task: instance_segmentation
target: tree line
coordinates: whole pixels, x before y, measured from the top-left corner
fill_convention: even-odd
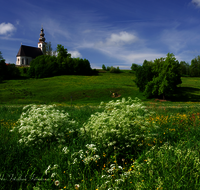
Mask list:
[[[15,67],[15,64],[6,64],[1,52],[0,53],[0,81],[5,80],[22,78],[20,77],[25,76],[29,78],[40,78],[57,76],[62,75],[98,75],[98,71],[95,70],[97,69],[92,69],[90,65],[90,62],[86,59],[77,58],[73,58],[72,59],[71,54],[69,54],[66,48],[60,44],[57,45],[57,51],[52,52],[51,44],[49,43],[48,42],[44,52],[44,55],[39,56],[34,59],[30,62],[30,67],[25,67],[21,68],[19,67]]]

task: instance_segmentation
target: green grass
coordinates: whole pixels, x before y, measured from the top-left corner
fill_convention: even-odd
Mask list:
[[[109,189],[109,182],[105,187],[97,188],[107,182],[105,181],[111,181],[113,186],[123,189],[200,189],[200,167],[195,160],[200,158],[199,152],[200,140],[200,108],[199,104],[200,78],[196,78],[182,77],[183,83],[171,101],[163,102],[153,100],[146,100],[138,90],[133,82],[134,76],[129,72],[117,74],[102,73],[98,76],[87,77],[83,76],[63,76],[41,79],[16,80],[6,81],[0,85],[0,99],[1,103],[0,110],[0,163],[5,163],[0,165],[0,189],[33,189],[37,182],[45,189],[76,189],[74,184],[80,184],[79,189]],[[20,137],[17,133],[10,133],[9,130],[13,128],[22,113],[22,105],[33,103],[40,104],[51,104],[56,103],[59,110],[64,110],[69,113],[72,119],[78,121],[80,127],[88,120],[90,116],[96,112],[104,111],[95,107],[92,108],[87,106],[97,106],[102,101],[106,102],[128,96],[141,98],[148,107],[148,110],[155,111],[155,115],[149,118],[148,122],[154,122],[161,128],[154,132],[159,135],[151,142],[147,142],[141,141],[142,146],[141,151],[138,155],[134,155],[129,151],[124,157],[124,162],[115,150],[111,153],[100,147],[98,154],[101,158],[96,164],[95,162],[87,166],[80,162],[76,164],[69,164],[70,157],[64,157],[59,147],[53,143],[41,150],[30,148],[28,149],[21,146],[17,143]],[[86,151],[85,144],[96,144],[89,138],[80,137],[77,133],[73,139],[69,139],[69,146],[70,152]],[[50,174],[46,176],[44,172],[50,164],[52,165],[57,164],[60,166],[56,171],[60,176],[56,178],[51,178]],[[110,169],[110,164],[116,164],[124,168],[122,173],[115,170],[111,179],[106,178],[108,174],[107,170]],[[127,174],[127,178],[121,183],[117,183],[115,180],[120,178],[121,173]],[[110,95],[110,90],[122,95],[118,98],[112,98]],[[54,181],[59,180],[59,186],[55,186]],[[73,108],[71,107],[70,96],[74,97],[72,101]],[[166,141],[170,145],[169,148],[165,148]],[[62,100],[62,97],[68,97],[68,100]],[[84,97],[83,92],[89,97]],[[134,172],[129,174],[126,172]]]
[[[143,98],[142,94],[138,92],[137,86],[133,83],[134,75],[131,73],[126,73],[114,74],[108,73],[99,73],[99,76],[77,76],[73,75],[63,76],[58,76],[50,78],[36,79],[16,80],[12,80],[4,81],[4,83],[0,84],[0,104],[9,104],[13,105],[20,104],[28,104],[32,103],[41,104],[51,104],[55,103],[58,104],[71,105],[71,95],[73,105],[98,105],[100,101],[109,101],[113,99],[110,95],[110,91],[117,93],[121,95],[121,97],[129,97],[127,96]]]

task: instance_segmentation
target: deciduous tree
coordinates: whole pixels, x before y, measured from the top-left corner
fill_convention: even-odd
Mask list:
[[[152,66],[152,70],[154,74],[153,79],[154,80],[149,81],[145,87],[145,89],[144,93],[146,97],[158,96],[162,95],[164,100],[166,96],[171,97],[174,93],[176,89],[177,85],[182,83],[181,78],[180,64],[179,63],[176,59],[173,54],[168,53],[166,58],[162,58],[158,59],[155,60],[153,65]]]

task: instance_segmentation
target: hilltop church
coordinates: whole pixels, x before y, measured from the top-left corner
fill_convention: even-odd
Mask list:
[[[43,55],[43,52],[45,48],[46,44],[43,31],[44,31],[42,26],[40,36],[38,44],[38,48],[29,46],[21,45],[21,46],[16,57],[17,57],[16,64],[16,66],[21,66],[30,65],[30,62],[35,58],[38,56]]]

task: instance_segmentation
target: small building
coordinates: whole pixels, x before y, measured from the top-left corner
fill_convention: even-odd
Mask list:
[[[16,57],[17,57],[16,64],[16,66],[25,66],[30,65],[30,62],[38,56],[43,55],[44,49],[46,48],[46,44],[43,31],[44,31],[42,27],[41,30],[39,41],[38,44],[38,48],[24,45],[21,45],[21,46]]]

